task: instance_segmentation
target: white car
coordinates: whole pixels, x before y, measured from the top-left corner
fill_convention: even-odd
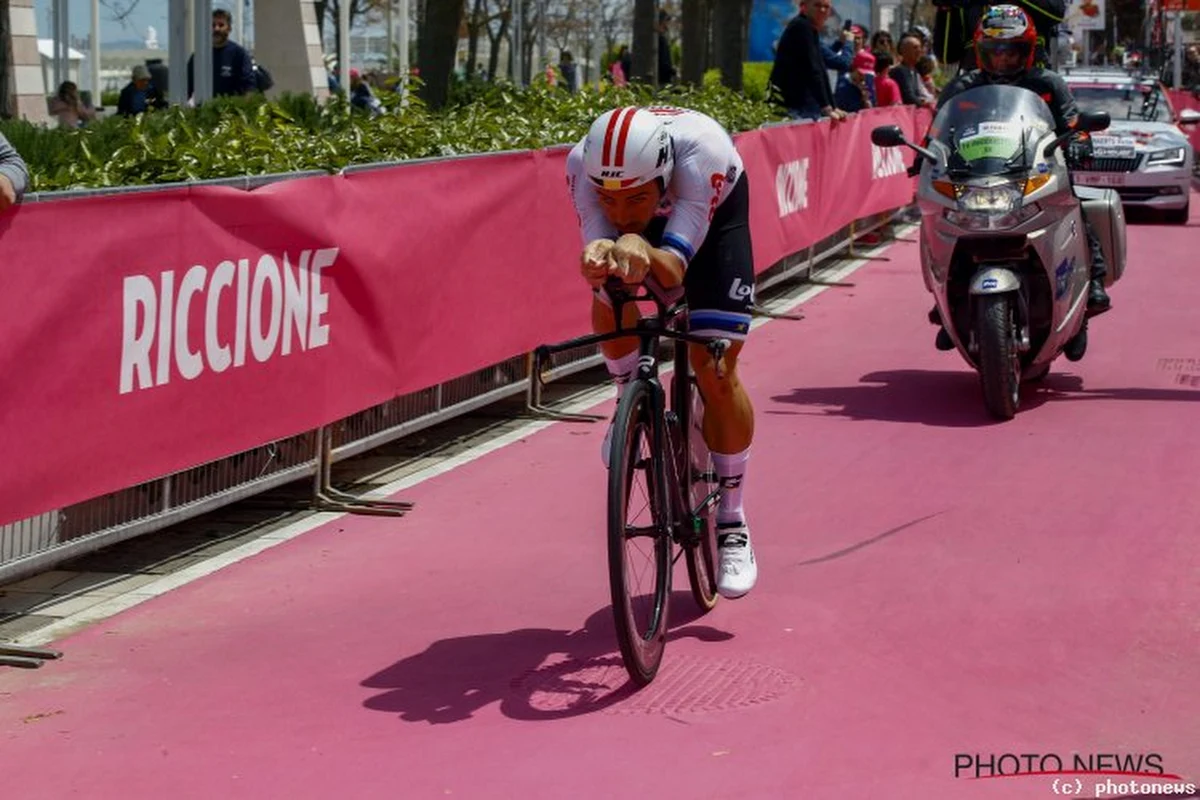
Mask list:
[[[1195,153],[1180,125],[1193,125],[1200,121],[1200,113],[1189,110],[1175,113],[1159,81],[1139,79],[1119,71],[1069,70],[1064,77],[1081,110],[1108,111],[1112,121],[1108,130],[1091,135],[1092,148],[1091,155],[1072,165],[1075,184],[1114,188],[1125,205],[1163,210],[1170,222],[1182,224],[1188,221],[1190,191]]]

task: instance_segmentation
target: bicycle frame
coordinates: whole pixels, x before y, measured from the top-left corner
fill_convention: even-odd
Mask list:
[[[686,320],[687,304],[682,301],[669,306],[642,285],[640,294],[626,287],[609,289],[617,326],[613,332],[586,335],[552,345],[542,345],[534,350],[528,407],[530,411],[560,419],[592,422],[605,419],[601,416],[558,412],[541,404],[544,363],[555,353],[632,336],[638,337],[638,367],[631,381],[646,381],[652,386],[653,414],[665,423],[654,428],[667,440],[654,442],[654,447],[668,455],[675,490],[671,499],[673,536],[677,542],[690,544],[700,534],[700,512],[719,501],[719,490],[714,490],[693,507],[688,486],[690,482],[691,442],[687,433],[690,429],[691,406],[687,392],[691,374],[688,347],[676,347],[673,359],[675,382],[669,406],[659,376],[659,348],[662,339],[705,346],[712,355],[720,376],[724,353],[731,344],[729,340],[703,338],[678,330],[679,321]],[[632,328],[622,327],[622,311],[625,303],[653,300],[658,314],[640,318]]]

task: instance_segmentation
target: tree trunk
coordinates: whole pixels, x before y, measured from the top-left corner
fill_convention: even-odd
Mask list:
[[[425,15],[419,30],[418,65],[423,85],[421,95],[430,108],[440,108],[444,106],[448,98],[450,76],[453,70],[459,32],[464,10],[464,3],[460,0],[426,0]]]
[[[718,0],[706,0],[705,7],[705,38],[706,47],[704,63],[704,68],[706,72],[717,65],[716,50],[715,44],[716,38],[715,22],[716,16],[715,4]]]
[[[11,119],[16,116],[15,75],[13,64],[12,41],[12,29],[10,21],[10,3],[6,0],[0,0],[0,118]],[[93,103],[99,107],[100,98],[93,98]]]
[[[489,60],[487,70],[487,78],[488,82],[494,82],[499,68],[500,44],[504,41],[507,34],[511,16],[508,12],[502,8],[498,16],[500,26],[497,33],[493,34],[490,21],[487,26],[486,31],[489,41]]]
[[[485,0],[474,0],[472,11],[468,21],[468,51],[466,69],[467,78],[482,78],[476,72],[476,65],[478,57],[478,43],[480,32],[486,24],[486,12],[483,6]]]
[[[521,53],[518,61],[521,77],[522,86],[529,86],[532,81],[532,59],[535,35],[534,34],[536,22],[530,0],[518,0],[521,4]]]
[[[717,66],[721,73],[721,83],[732,90],[740,92],[743,88],[743,68],[746,24],[743,1],[739,0],[721,0],[717,3],[713,21]]]
[[[681,54],[680,77],[682,83],[697,86],[701,85],[706,64],[708,32],[705,0],[682,0],[681,17]]]
[[[633,33],[631,50],[633,75],[627,76],[630,80],[657,85],[657,55],[656,4],[654,0],[634,0]]]

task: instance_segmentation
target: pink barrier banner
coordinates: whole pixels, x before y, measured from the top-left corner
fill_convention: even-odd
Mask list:
[[[823,235],[821,202],[826,199],[819,197],[820,176],[826,165],[829,130],[828,122],[782,126],[745,133],[736,139],[750,185],[751,234],[755,257],[756,273],[818,241]]]
[[[1200,98],[1190,92],[1178,90],[1168,90],[1169,100],[1176,115],[1183,110],[1190,109],[1200,112]],[[1180,128],[1187,134],[1195,152],[1200,155],[1200,124]]]
[[[925,129],[917,130],[913,113],[910,109],[892,107],[868,110],[853,115],[831,131],[831,152],[822,176],[822,182],[818,196],[823,199],[822,229],[827,232],[837,230],[855,220],[901,206],[912,201],[915,185],[914,179],[908,177],[907,170],[915,159],[915,153],[906,147],[881,148],[871,143],[871,133],[874,128],[886,125],[899,125],[909,140],[919,144]]]
[[[404,165],[334,176],[290,180],[250,191],[209,186],[22,205],[0,219],[0,317],[6,330],[0,340],[0,525],[58,508],[318,427],[398,395],[407,394],[588,330],[590,297],[578,274],[579,233],[564,177],[566,147],[549,150]],[[751,184],[752,230],[759,272],[853,219],[910,202],[913,187],[889,156],[874,153],[869,129],[892,120],[913,130],[911,109],[887,109],[858,116],[832,131],[828,123],[781,126],[738,136]]]

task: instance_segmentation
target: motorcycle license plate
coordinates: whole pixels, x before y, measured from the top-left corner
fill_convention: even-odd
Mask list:
[[[1079,184],[1088,186],[1119,187],[1124,186],[1126,182],[1126,176],[1122,174],[1094,173],[1090,174],[1084,173],[1078,173],[1075,177],[1075,182]]]

